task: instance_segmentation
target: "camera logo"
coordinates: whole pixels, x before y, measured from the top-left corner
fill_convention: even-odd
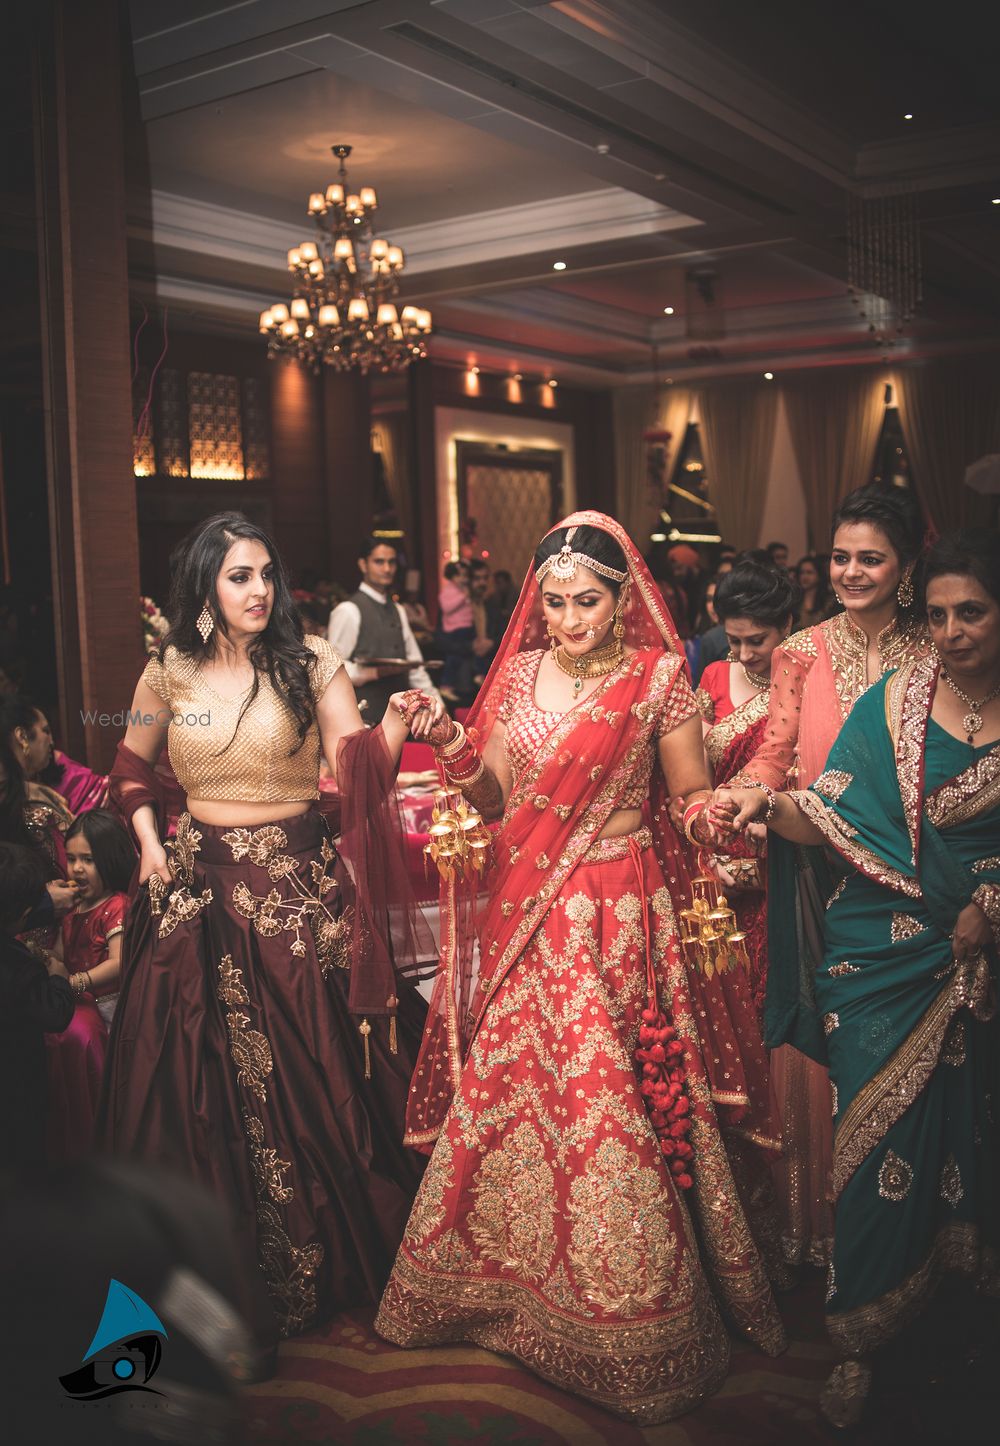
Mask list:
[[[79,1368],[58,1378],[69,1397],[81,1401],[94,1401],[127,1391],[137,1391],[161,1394],[148,1384],[158,1368],[162,1354],[162,1342],[168,1336],[158,1316],[138,1295],[116,1280],[111,1279],[100,1324]]]

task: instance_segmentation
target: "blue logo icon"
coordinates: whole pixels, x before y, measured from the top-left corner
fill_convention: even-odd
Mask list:
[[[59,1379],[66,1392],[76,1400],[95,1401],[125,1391],[140,1391],[161,1394],[148,1384],[158,1368],[162,1353],[162,1340],[167,1340],[167,1332],[153,1310],[135,1293],[114,1278],[110,1283],[100,1323],[79,1368]]]

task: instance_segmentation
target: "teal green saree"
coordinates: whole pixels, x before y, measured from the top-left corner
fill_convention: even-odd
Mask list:
[[[814,787],[791,796],[854,870],[838,885],[826,909],[825,954],[816,974],[815,991],[830,1061],[835,1126],[833,1180],[837,1221],[827,1300],[830,1336],[849,1354],[862,1354],[884,1343],[923,1308],[944,1269],[958,1269],[995,1294],[1000,1291],[1000,1181],[998,1150],[1000,1077],[995,999],[1000,908],[1000,743],[976,749],[944,732],[930,717],[938,666],[927,658],[877,682],[855,705]],[[981,906],[992,924],[995,945],[975,959],[955,964],[950,938],[957,916],[972,899]]]

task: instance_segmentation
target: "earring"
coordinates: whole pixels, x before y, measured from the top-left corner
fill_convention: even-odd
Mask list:
[[[897,590],[897,598],[900,608],[910,608],[914,601],[914,590],[912,580],[912,569],[907,569],[900,580]]]
[[[213,617],[206,603],[198,617],[195,625],[202,638],[203,642],[207,644],[209,638],[215,626]]]
[[[547,623],[546,626],[546,631],[550,641],[549,645],[550,651],[554,653],[558,647],[556,636],[552,629],[551,625]]]

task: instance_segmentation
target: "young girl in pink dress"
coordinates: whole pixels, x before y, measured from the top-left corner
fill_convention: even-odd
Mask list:
[[[49,1071],[48,1154],[53,1161],[83,1158],[92,1147],[94,1121],[103,1076],[109,1025],[117,998],[121,947],[128,884],[137,859],[125,828],[107,812],[95,810],[80,815],[68,829],[65,841],[68,875],[77,888],[78,904],[63,920],[58,950],[63,959],[76,1000],[73,1021],[62,1034],[47,1036]]]

